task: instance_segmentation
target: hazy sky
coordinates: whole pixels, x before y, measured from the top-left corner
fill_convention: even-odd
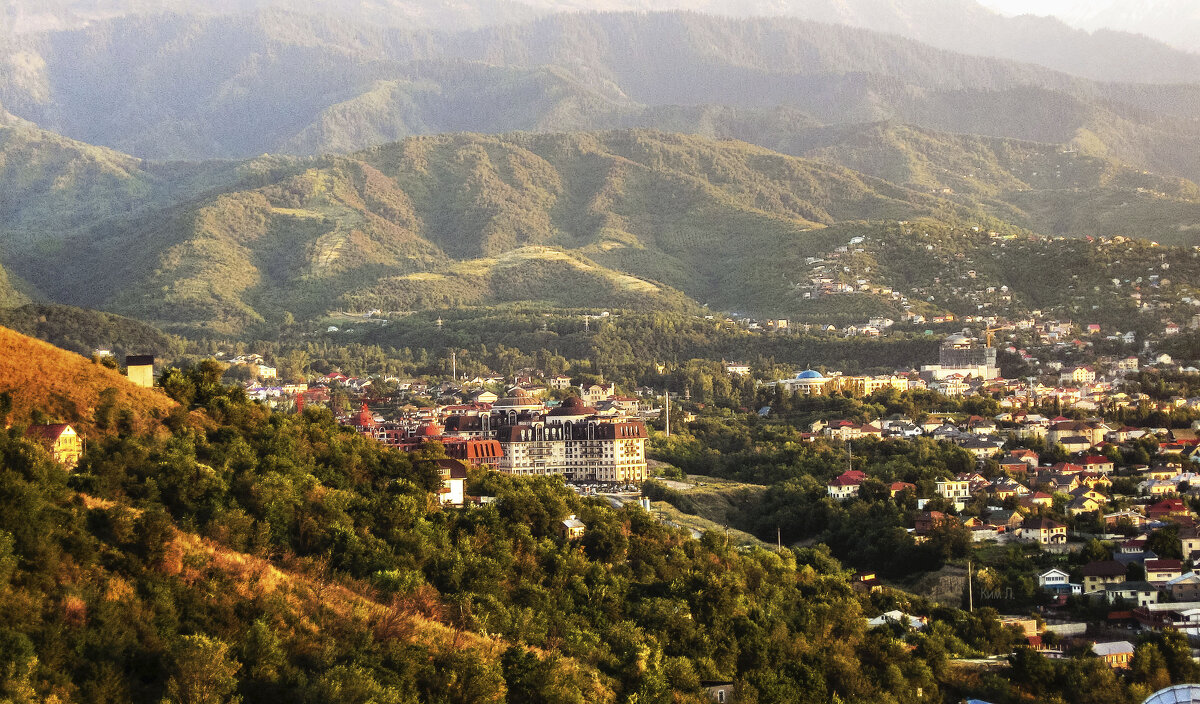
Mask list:
[[[1075,14],[1080,11],[1097,10],[1107,7],[1113,4],[1110,0],[980,0],[981,4],[985,5],[1005,14],[1031,14],[1040,15],[1063,14]]]

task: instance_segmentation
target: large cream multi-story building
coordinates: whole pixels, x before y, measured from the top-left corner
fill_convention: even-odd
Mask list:
[[[641,421],[600,419],[595,416],[596,410],[585,406],[580,399],[573,398],[541,419],[527,420],[497,428],[496,437],[504,451],[498,465],[500,471],[520,475],[543,475],[558,474],[570,479],[617,483],[640,483],[646,479],[645,441],[647,436],[645,424]]]
[[[889,388],[899,391],[906,391],[909,387],[909,381],[907,377],[894,376],[877,376],[873,377],[861,376],[845,376],[836,378],[835,382],[837,387],[841,390],[864,396]]]

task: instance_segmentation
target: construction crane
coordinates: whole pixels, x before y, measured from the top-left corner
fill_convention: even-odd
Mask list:
[[[986,345],[989,349],[994,346],[994,333],[1004,330],[1009,330],[1013,329],[1013,325],[1003,325],[1001,326],[995,326],[986,328],[985,333],[986,341]]]

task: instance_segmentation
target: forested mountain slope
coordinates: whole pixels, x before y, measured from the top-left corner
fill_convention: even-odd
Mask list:
[[[701,306],[779,315],[817,314],[802,293],[810,290],[808,257],[820,257],[857,236],[882,233],[887,223],[920,218],[937,226],[1017,234],[1144,237],[1166,244],[1195,244],[1200,190],[1189,181],[1146,173],[1115,161],[1046,144],[948,134],[883,123],[838,128],[803,126],[781,137],[782,147],[808,158],[800,159],[743,143],[640,130],[562,135],[463,135],[416,138],[344,156],[257,159],[251,162],[175,167],[183,184],[215,184],[214,172],[232,186],[169,190],[157,207],[74,226],[72,211],[52,207],[72,192],[71,177],[89,173],[93,160],[58,160],[42,176],[69,184],[42,203],[32,191],[22,203],[26,211],[45,212],[51,225],[35,247],[11,247],[5,263],[23,287],[52,302],[111,310],[185,334],[243,334],[260,325],[275,327],[290,319],[312,321],[332,311],[402,311],[529,302],[553,308],[600,307],[689,311]],[[836,311],[836,318],[898,313],[893,303]],[[151,183],[155,167],[135,165],[117,185]]]
[[[57,239],[93,226],[101,220],[128,218],[191,198],[207,189],[229,184],[236,181],[235,164],[226,162],[192,163],[149,163],[118,152],[69,139],[11,118],[7,123],[0,119],[0,228],[4,235],[0,250],[34,246],[44,240]]]
[[[30,304],[10,308],[0,306],[0,325],[19,333],[45,341],[65,350],[89,357],[98,349],[107,349],[113,353],[116,361],[121,362],[127,354],[140,355],[145,354],[166,355],[175,350],[174,341],[150,325],[110,313],[53,304]]]
[[[126,227],[64,242],[53,254],[13,258],[19,270],[55,301],[109,308],[148,321],[232,331],[288,313],[305,319],[337,308],[398,310],[514,300],[543,300],[551,304],[657,308],[690,305],[678,291],[697,301],[725,307],[739,305],[760,261],[780,254],[802,252],[821,227],[842,221],[903,219],[925,215],[953,220],[974,215],[971,209],[833,166],[796,159],[745,144],[635,131],[592,134],[492,137],[470,135],[418,138],[348,156],[299,163],[263,186],[219,194]]]

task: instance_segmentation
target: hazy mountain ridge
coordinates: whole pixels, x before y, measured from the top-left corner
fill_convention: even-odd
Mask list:
[[[1120,28],[1126,32],[1143,34],[1161,42],[1192,52],[1200,52],[1200,7],[1190,0],[1037,0],[1037,2],[1028,2],[1019,11],[1040,15],[1053,15],[1071,26],[1089,30]],[[986,6],[996,4],[988,0],[982,0]]]
[[[894,36],[795,20],[734,20],[691,14],[558,15],[532,24],[449,33],[388,29],[272,11],[245,18],[171,16],[123,19],[72,32],[22,37],[7,53],[10,71],[0,74],[0,101],[19,116],[81,140],[155,158],[242,157],[271,152],[351,151],[413,135],[446,132],[572,131],[637,126],[733,137],[772,146],[797,122],[847,123],[892,120],[943,130],[1062,143],[1152,169],[1200,179],[1200,127],[1189,117],[1200,110],[1200,87],[1098,84],[1031,65],[949,53]]]
[[[273,9],[281,9],[378,26],[403,27],[448,31],[518,23],[554,14],[600,11],[689,11],[736,17],[781,16],[852,26],[904,36],[950,51],[1031,62],[1098,80],[1171,83],[1196,81],[1200,57],[1173,49],[1142,34],[1164,38],[1188,50],[1198,48],[1188,37],[1197,20],[1193,7],[1150,8],[1123,0],[1099,11],[1058,11],[1062,19],[1047,17],[1003,17],[975,0],[816,0],[781,2],[774,0],[750,0],[734,4],[720,0],[542,0],[473,0],[469,2],[390,0],[340,4],[310,0],[183,3],[173,1],[95,4],[60,0],[56,2],[14,3],[5,24],[20,34],[75,29],[126,16],[155,16],[170,12],[209,17]]]

